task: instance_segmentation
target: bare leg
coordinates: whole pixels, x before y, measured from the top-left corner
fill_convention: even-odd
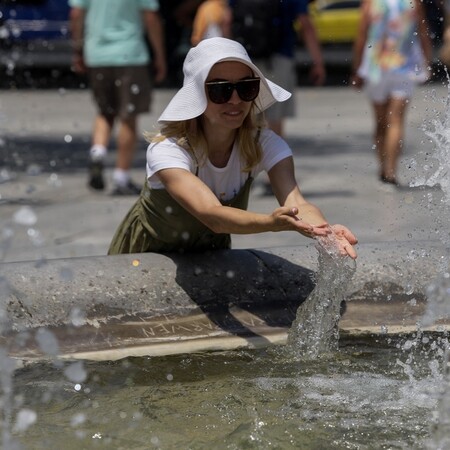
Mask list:
[[[384,163],[384,174],[387,179],[391,181],[396,181],[397,167],[403,144],[404,132],[404,124],[406,108],[408,104],[407,99],[391,98],[389,102],[387,118],[388,125],[386,131],[384,147],[385,154]]]
[[[109,143],[114,122],[114,117],[109,115],[109,117],[99,114],[95,117],[92,135],[92,145],[90,151],[89,180],[87,185],[96,190],[104,190],[105,184],[103,174],[103,161],[107,152],[107,147]]]
[[[118,135],[118,145],[116,165],[113,175],[113,179],[115,187],[113,191],[113,195],[138,195],[141,189],[142,188],[132,182],[129,172],[132,166],[137,142],[137,120],[136,116],[121,120]]]
[[[385,141],[387,125],[387,112],[388,102],[384,103],[373,103],[373,107],[375,119],[374,142],[376,149],[377,157],[379,162],[380,172],[380,177],[384,177],[385,173],[384,170],[385,148]]]
[[[111,135],[113,124],[114,126],[114,117],[108,117],[98,114],[95,119],[94,123],[94,127],[92,137],[92,145],[101,145],[107,147],[109,143]]]
[[[136,144],[137,140],[136,133],[137,122],[136,117],[132,117],[124,120],[121,120],[119,128],[118,137],[118,152],[116,164],[116,168],[127,171],[131,168],[135,152]]]

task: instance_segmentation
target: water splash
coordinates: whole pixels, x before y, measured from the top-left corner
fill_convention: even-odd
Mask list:
[[[434,146],[434,150],[431,156],[435,163],[428,164],[425,168],[426,172],[424,176],[419,177],[411,184],[413,187],[424,186],[434,187],[435,186],[440,186],[444,194],[446,203],[450,201],[450,83],[448,89],[448,95],[443,115],[438,115],[438,117],[431,122],[431,128],[425,126],[423,131],[430,139]]]
[[[428,300],[426,311],[422,318],[422,325],[426,326],[430,326],[436,323],[439,319],[443,319],[450,316],[450,272],[445,272],[436,280],[429,285],[426,290]]]
[[[288,335],[287,350],[301,359],[315,359],[321,355],[337,350],[339,337],[338,323],[341,315],[341,309],[346,293],[346,287],[356,271],[356,265],[355,261],[338,253],[336,242],[332,242],[337,238],[333,237],[325,239],[319,239],[316,247],[318,251],[318,271],[316,275],[316,286],[310,295],[300,306],[297,311],[296,316]]]
[[[428,174],[425,178],[416,180],[415,185],[439,186],[443,193],[443,208],[439,208],[439,215],[443,217],[437,221],[438,227],[443,230],[440,236],[443,244],[447,249],[447,257],[443,264],[442,275],[432,282],[427,288],[427,307],[421,323],[427,326],[435,324],[440,319],[450,317],[450,272],[449,268],[450,256],[450,235],[448,231],[448,219],[444,219],[448,213],[450,202],[450,78],[449,80],[448,93],[444,115],[432,121],[430,129],[424,129],[425,133],[434,144],[434,151],[432,156],[436,163],[427,167]],[[438,450],[450,448],[450,351],[448,341],[444,351],[443,372],[443,379],[440,387],[437,416],[437,421],[432,432],[432,439],[427,445],[429,449]]]
[[[416,186],[439,186],[444,194],[442,201],[443,209],[436,205],[439,210],[439,216],[445,218],[438,221],[437,225],[442,231],[439,235],[448,252],[447,257],[443,263],[442,272],[442,276],[432,282],[427,289],[428,303],[427,310],[423,318],[424,325],[430,325],[440,318],[450,317],[450,277],[449,273],[450,251],[450,235],[448,232],[448,227],[449,219],[444,217],[449,214],[450,198],[450,80],[449,78],[448,93],[445,110],[443,114],[432,121],[429,129],[424,130],[434,144],[434,150],[432,157],[436,160],[436,164],[430,165],[427,169],[428,173],[426,177],[419,177],[414,184]],[[431,201],[428,206],[431,208]]]
[[[432,437],[430,441],[426,443],[428,450],[445,450],[450,448],[450,368],[449,351],[447,347],[444,358],[444,374],[442,382],[441,391],[439,394],[437,414],[437,420],[432,430]]]

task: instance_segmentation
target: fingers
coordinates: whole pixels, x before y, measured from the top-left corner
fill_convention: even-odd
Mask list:
[[[312,237],[326,236],[332,233],[332,232],[328,224],[324,223],[326,224],[323,224],[315,226],[312,227]]]
[[[298,217],[298,208],[295,207],[291,208],[280,208],[281,213],[290,217],[294,220],[293,224],[297,230],[309,237],[324,236],[328,235],[332,232],[328,223],[324,223],[316,225],[313,225],[304,221],[301,217]]]
[[[358,240],[356,236],[346,227],[342,225],[333,225],[331,227],[335,234],[337,238],[345,238],[350,244],[354,245],[358,243]]]
[[[344,257],[350,256],[353,260],[357,258],[357,254],[354,248],[345,238],[341,238],[337,239],[335,234],[321,238],[317,239],[320,244],[332,254],[337,255]]]
[[[343,249],[344,249],[346,254],[353,259],[355,259],[357,258],[357,254],[355,250],[351,244],[349,243],[345,245],[344,244]]]
[[[357,259],[357,253],[353,246],[357,241],[353,234],[348,231],[345,227],[340,226],[341,228],[334,226],[330,227],[333,231],[327,236],[320,238],[319,236],[318,242],[327,249],[331,250],[334,249],[333,253],[336,254],[336,253],[344,257],[348,256],[353,259]],[[347,239],[347,231],[353,239]]]

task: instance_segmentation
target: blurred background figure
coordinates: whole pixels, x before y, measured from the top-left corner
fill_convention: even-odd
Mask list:
[[[297,76],[295,56],[295,50],[297,39],[302,38],[312,60],[310,75],[311,82],[318,87],[325,82],[326,74],[320,45],[315,28],[308,14],[308,0],[230,0],[230,5],[232,9],[232,37],[243,45],[262,70],[266,77],[273,81],[294,94],[297,86]],[[284,136],[284,119],[295,116],[295,98],[293,94],[288,101],[275,104],[265,112],[269,127],[280,136]]]
[[[98,111],[93,128],[88,184],[92,189],[101,190],[105,189],[104,163],[114,124],[118,119],[117,154],[116,163],[113,175],[112,195],[138,195],[141,189],[131,180],[130,173],[137,143],[137,115],[149,111],[153,79],[157,83],[163,81],[166,75],[166,62],[162,24],[158,13],[159,5],[158,0],[68,0],[71,7],[70,16],[70,28],[74,46],[74,70],[79,73],[88,72],[89,82]]]
[[[183,79],[182,65],[185,57],[191,46],[191,38],[193,23],[197,9],[204,0],[165,0],[160,3],[160,12],[164,25],[165,44],[167,59],[168,73],[164,84],[170,87],[176,86],[177,87],[181,86]]]
[[[450,0],[445,0],[443,5],[444,15],[444,22],[442,40],[442,45],[439,50],[438,57],[440,61],[447,69],[447,72],[450,68]]]
[[[428,34],[433,48],[437,49],[441,47],[443,43],[443,36],[446,20],[446,2],[448,5],[448,0],[422,0],[421,2],[425,12],[427,27]]]
[[[397,175],[398,161],[403,144],[405,115],[407,106],[412,96],[416,85],[426,81],[429,77],[432,60],[432,50],[431,41],[427,32],[427,23],[424,9],[421,0],[362,0],[360,28],[354,45],[351,84],[357,88],[364,86],[368,97],[373,107],[375,123],[374,142],[379,162],[379,175],[381,182],[398,186]]]
[[[222,37],[231,38],[231,11],[228,5],[228,0],[205,0],[199,7],[194,19],[191,40],[192,47],[196,45],[203,39],[214,37]]]

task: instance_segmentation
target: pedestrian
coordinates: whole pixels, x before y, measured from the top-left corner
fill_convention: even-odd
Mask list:
[[[158,12],[158,0],[68,0],[71,7],[70,16],[70,26],[74,47],[74,70],[79,73],[88,72],[89,82],[98,111],[93,124],[92,143],[90,150],[89,185],[92,189],[101,190],[105,188],[103,168],[114,125],[118,120],[117,155],[113,178],[113,195],[137,195],[141,189],[131,179],[130,172],[137,143],[137,119],[138,115],[149,111],[152,82],[159,83],[166,77],[166,63],[162,25]]]
[[[443,64],[448,73],[450,66],[450,0],[446,0],[443,4],[444,15],[443,28],[442,43],[439,49],[438,53],[438,57],[439,61]]]
[[[291,230],[326,243],[343,254],[356,258],[355,248],[356,238],[344,225],[329,225],[319,209],[304,199],[295,179],[292,151],[283,139],[264,126],[259,113],[275,103],[287,100],[291,94],[267,79],[251,60],[242,45],[230,39],[216,37],[203,40],[189,51],[184,62],[184,82],[159,118],[160,130],[156,135],[148,135],[150,142],[147,152],[147,181],[139,197],[119,226],[111,242],[108,254],[151,252],[180,252],[225,249],[231,246],[230,234],[248,234]],[[249,191],[254,178],[262,171],[267,171],[280,207],[268,214],[247,211]]]
[[[196,12],[203,0],[165,0],[160,3],[160,14],[164,23],[164,28],[165,44],[167,59],[167,71],[168,75],[164,84],[171,87],[173,86],[180,87],[183,78],[182,69],[182,63],[187,53],[191,46],[191,41],[192,26]]]
[[[267,78],[279,84],[294,94],[297,83],[297,71],[295,55],[296,42],[299,38],[303,40],[310,55],[312,62],[309,77],[314,86],[320,86],[324,84],[326,75],[320,44],[315,27],[308,13],[308,0],[236,0],[230,0],[233,17],[233,37],[244,45],[255,62],[261,69]],[[265,114],[269,127],[279,135],[284,137],[284,125],[286,118],[295,117],[296,106],[295,97],[293,94],[286,102],[277,103],[268,109]],[[269,49],[269,53],[264,55],[264,49]],[[262,17],[269,14],[268,20]],[[261,42],[266,38],[268,42]]]
[[[205,0],[199,7],[194,19],[191,40],[191,44],[194,46],[204,39],[214,37],[222,37],[231,38],[231,11],[228,5],[228,0]]]
[[[398,186],[397,176],[398,162],[403,145],[406,110],[417,84],[425,82],[429,76],[429,67],[432,61],[432,46],[428,36],[424,9],[421,0],[363,0],[361,7],[361,17],[358,35],[354,44],[351,83],[357,90],[363,86],[372,106],[374,115],[374,144],[379,162],[379,178],[383,183]]]

